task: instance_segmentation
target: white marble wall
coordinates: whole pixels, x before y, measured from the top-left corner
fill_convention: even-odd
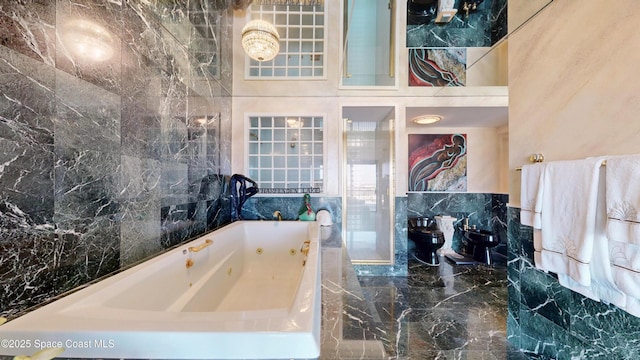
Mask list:
[[[623,154],[640,152],[639,138],[640,134],[638,82],[640,74],[637,70],[640,59],[640,34],[637,30],[637,20],[640,15],[640,3],[636,0],[621,0],[613,3],[604,1],[554,1],[523,28],[511,36],[509,42],[509,128],[510,202],[517,206],[520,194],[520,174],[513,169],[527,162],[531,153],[543,153],[548,161],[582,158],[590,156]]]

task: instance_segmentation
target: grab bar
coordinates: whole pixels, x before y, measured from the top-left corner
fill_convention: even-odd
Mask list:
[[[204,243],[198,246],[193,246],[188,248],[189,251],[192,252],[198,252],[209,246],[214,242],[208,238]]]

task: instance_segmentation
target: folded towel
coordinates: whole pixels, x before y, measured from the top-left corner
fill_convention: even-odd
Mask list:
[[[640,179],[640,155],[623,156],[613,157],[607,160],[606,173],[607,190],[606,191],[607,213],[608,218],[607,227],[607,235],[610,240],[640,245],[640,182],[636,180]]]
[[[522,224],[534,227],[536,229],[540,229],[541,225],[541,220],[542,198],[543,190],[544,170],[547,164],[541,163],[523,165],[521,172],[521,197],[520,201],[521,205],[520,215]]]
[[[601,158],[589,158],[589,159],[570,161],[559,161],[547,163],[544,171],[541,218],[541,236],[542,250],[539,258],[541,262],[535,265],[541,269],[559,274],[565,274],[581,286],[591,286],[591,261],[593,256],[599,185]]]

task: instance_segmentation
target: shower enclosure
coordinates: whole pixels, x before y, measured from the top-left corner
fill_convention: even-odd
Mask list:
[[[378,106],[378,107],[343,107],[344,129],[344,163],[345,173],[344,178],[343,235],[350,257],[354,263],[379,264],[393,264],[394,174],[394,157],[393,124],[395,112],[393,107]]]

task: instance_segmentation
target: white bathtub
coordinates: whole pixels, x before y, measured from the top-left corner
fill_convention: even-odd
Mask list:
[[[263,359],[318,358],[320,349],[320,293],[319,228],[315,222],[238,221],[114,276],[108,278],[0,326],[0,340],[10,339],[0,346],[0,355],[32,354],[44,347],[65,347],[62,357],[109,358],[214,359]],[[306,240],[310,240],[307,256],[300,252]],[[207,239],[214,241],[204,248]]]

